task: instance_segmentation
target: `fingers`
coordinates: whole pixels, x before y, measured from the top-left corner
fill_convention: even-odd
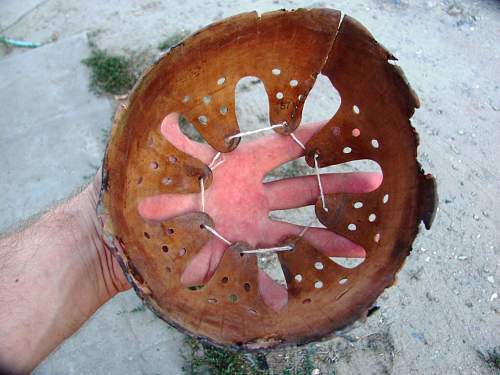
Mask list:
[[[190,212],[200,209],[200,201],[199,194],[163,194],[144,198],[138,205],[138,211],[141,217],[148,220],[165,220]]]
[[[207,165],[211,162],[216,153],[210,146],[193,141],[183,134],[179,126],[179,113],[171,113],[163,119],[160,130],[163,136],[178,149],[200,160]]]
[[[258,275],[259,291],[262,298],[265,304],[275,311],[279,311],[287,304],[288,300],[288,293],[287,289],[277,283],[272,279],[266,273],[259,269]]]
[[[359,245],[335,233],[323,228],[316,228],[312,227],[307,230],[303,236],[307,241],[326,256],[331,257],[349,257],[358,258],[366,256],[365,250]],[[289,223],[276,221],[271,221],[272,224],[268,226],[268,230],[266,238],[270,244],[280,243],[286,237],[292,235],[299,235],[305,227]]]
[[[227,246],[218,239],[216,238],[211,238],[207,243],[192,259],[184,271],[181,277],[181,283],[186,287],[204,284],[210,280],[217,268]]]
[[[276,134],[261,138],[245,145],[247,147],[246,151],[259,156],[258,160],[259,160],[261,170],[267,172],[289,161],[297,158],[303,155],[304,150],[289,136]],[[320,122],[302,126],[294,132],[295,136],[304,144],[318,131],[323,127],[326,122]]]
[[[273,181],[264,184],[265,192],[270,206],[270,210],[277,210],[295,208],[315,204],[320,195],[319,187],[316,176],[304,176]],[[379,187],[382,182],[383,178],[382,174],[377,172],[356,172],[352,173],[338,173],[322,174],[321,179],[325,194],[342,192],[351,193],[366,193],[374,190]]]

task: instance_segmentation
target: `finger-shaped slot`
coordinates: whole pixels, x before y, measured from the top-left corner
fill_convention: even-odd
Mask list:
[[[188,138],[194,142],[205,144],[207,144],[206,140],[201,135],[196,128],[184,115],[180,114],[179,119],[179,127],[181,132]]]
[[[319,74],[316,79],[315,83],[308,95],[304,105],[302,116],[302,122],[305,123],[322,121],[326,119],[331,119],[339,109],[341,101],[339,93],[332,84],[330,80],[324,74]]]
[[[240,79],[236,85],[235,90],[236,112],[236,116],[239,128],[242,133],[258,130],[270,126],[269,119],[269,107],[267,95],[264,85],[258,77],[252,76],[248,76]],[[264,133],[257,133],[254,135],[249,135],[241,138],[243,143],[263,136]]]
[[[277,255],[274,253],[268,253],[266,254],[258,255],[259,279],[259,290],[265,304],[273,310],[278,311],[285,307],[288,301],[287,283]]]

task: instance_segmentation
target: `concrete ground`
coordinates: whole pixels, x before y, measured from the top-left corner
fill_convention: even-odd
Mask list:
[[[498,172],[500,128],[500,3],[496,1],[381,0],[353,1],[204,1],[113,1],[3,0],[0,4],[0,35],[47,44],[33,51],[0,47],[0,100],[2,111],[0,119],[0,189],[0,232],[66,197],[91,177],[100,163],[115,104],[114,100],[93,95],[88,89],[88,71],[80,62],[89,52],[86,33],[102,48],[119,53],[158,52],[155,47],[164,38],[179,30],[195,30],[215,20],[244,11],[256,9],[260,11],[303,6],[326,6],[336,8],[357,18],[394,54],[421,99],[422,107],[413,118],[413,123],[420,135],[419,157],[425,169],[437,176],[440,205],[432,231],[420,234],[395,286],[380,296],[380,311],[343,338],[309,346],[315,365],[325,374],[387,373],[398,374],[494,374],[476,352],[500,346],[500,241],[498,196],[500,183]],[[132,291],[117,297],[104,306],[84,327],[57,350],[36,370],[36,374],[180,374],[188,348],[183,345],[183,336],[144,309]],[[328,118],[337,98],[335,92],[322,82],[308,105],[306,119]],[[250,100],[239,114],[250,117],[247,128],[262,126],[266,113],[258,88],[242,89]],[[273,371],[299,362],[297,351],[291,349],[272,352],[267,357]],[[281,214],[290,220],[303,222],[310,211]]]

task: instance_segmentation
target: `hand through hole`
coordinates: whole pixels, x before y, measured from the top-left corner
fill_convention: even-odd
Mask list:
[[[205,191],[205,211],[214,221],[217,231],[231,242],[243,241],[256,248],[265,248],[275,246],[285,237],[298,234],[303,230],[302,226],[272,220],[268,217],[269,211],[295,208],[315,204],[319,196],[319,189],[315,175],[289,178],[263,184],[263,177],[270,171],[287,162],[303,156],[303,150],[289,137],[276,134],[270,134],[252,142],[242,143],[233,151],[222,156],[224,160],[213,172],[213,181],[211,187]],[[163,194],[147,198],[140,202],[138,209],[141,216],[150,220],[165,220],[188,212],[201,211],[201,198],[198,194]],[[207,282],[215,272],[224,252],[229,246],[214,236],[192,260],[181,277],[181,282],[186,286],[198,285]],[[322,181],[325,194],[338,192],[363,193],[376,189],[382,181],[381,173],[366,172],[322,174]],[[364,250],[358,245],[334,233],[322,228],[311,228],[304,234],[304,238],[325,255],[331,257],[364,257]],[[168,114],[161,124],[161,132],[166,139],[179,149],[199,159],[206,164],[210,164],[217,152],[209,146],[192,141],[181,132],[178,122],[178,114]],[[275,282],[264,272],[259,270],[259,291],[265,303],[276,311],[286,305],[288,298],[287,290]],[[294,134],[305,144],[325,123],[317,123],[301,126]]]

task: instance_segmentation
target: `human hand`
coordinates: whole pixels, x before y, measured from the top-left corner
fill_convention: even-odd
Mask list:
[[[219,233],[231,242],[244,241],[253,247],[264,248],[275,246],[284,238],[291,235],[298,235],[305,227],[269,219],[269,211],[295,208],[315,204],[320,194],[316,176],[304,176],[263,183],[264,176],[272,170],[289,161],[303,156],[303,150],[289,137],[276,134],[272,134],[251,142],[242,142],[233,152],[222,155],[223,161],[214,171],[212,184],[205,192],[205,211],[213,220]],[[200,193],[193,194],[163,194],[149,197],[140,202],[138,209],[141,216],[149,220],[165,220],[193,211],[202,211]],[[214,273],[228,245],[214,236],[208,242],[192,260],[183,273],[180,281],[187,286],[199,285],[207,282]],[[365,172],[356,173],[333,173],[321,175],[325,194],[338,192],[361,193],[372,191],[380,185],[382,178],[381,173]],[[304,235],[305,239],[327,256],[352,257],[364,257],[364,250],[358,245],[324,228],[309,228]],[[161,124],[161,132],[166,139],[179,149],[197,158],[209,166],[217,152],[208,145],[192,141],[181,132],[178,122],[178,115],[174,113],[167,116]],[[259,290],[265,303],[277,311],[287,303],[287,290],[275,282],[264,272],[259,270]],[[300,127],[294,134],[305,144],[325,123],[317,123]]]

